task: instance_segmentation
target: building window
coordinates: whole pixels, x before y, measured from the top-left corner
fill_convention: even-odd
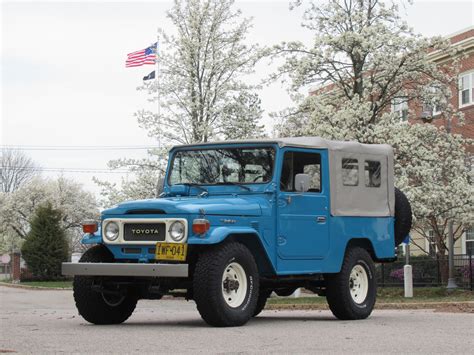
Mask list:
[[[430,94],[433,94],[433,97],[426,102],[424,102],[422,109],[422,118],[434,117],[435,116],[439,115],[442,113],[441,109],[440,104],[436,98],[436,94],[440,94],[440,89],[435,86],[430,86],[428,89]]]
[[[392,100],[392,113],[393,113],[397,114],[400,119],[401,122],[405,122],[408,121],[408,101],[407,97],[397,97]]]
[[[365,186],[368,187],[380,187],[381,185],[381,165],[379,161],[372,161],[366,160],[365,163]]]
[[[467,230],[466,231],[466,236],[465,240],[466,246],[465,251],[466,249],[466,254],[473,256],[474,256],[474,228],[472,227]]]
[[[467,106],[474,103],[474,72],[469,73],[460,75],[459,80],[459,107]]]
[[[348,186],[357,186],[359,181],[358,164],[358,160],[356,159],[343,158],[342,161],[342,179],[343,185]]]

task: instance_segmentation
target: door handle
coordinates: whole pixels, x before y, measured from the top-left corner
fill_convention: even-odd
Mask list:
[[[321,224],[326,222],[326,217],[324,216],[318,216],[316,219],[317,223],[321,223]]]

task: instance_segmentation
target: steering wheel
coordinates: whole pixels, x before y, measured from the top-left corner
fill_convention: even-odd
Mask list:
[[[264,177],[264,175],[260,175],[256,177],[253,179],[253,182],[255,182],[259,179]]]

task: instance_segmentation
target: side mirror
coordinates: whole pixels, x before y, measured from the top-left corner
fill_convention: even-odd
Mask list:
[[[304,192],[308,191],[310,184],[310,176],[307,174],[296,174],[295,177],[295,187],[296,191],[300,192]]]

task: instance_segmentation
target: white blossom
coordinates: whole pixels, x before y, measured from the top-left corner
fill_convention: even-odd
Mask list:
[[[26,237],[29,230],[29,223],[37,208],[49,201],[54,208],[60,210],[62,214],[62,226],[70,239],[71,250],[80,248],[79,241],[82,235],[81,224],[85,219],[98,219],[99,213],[96,200],[91,193],[84,191],[80,184],[60,176],[58,179],[44,179],[38,176],[32,180],[15,191],[10,193],[0,193],[0,250],[4,251],[8,251],[19,246]]]

